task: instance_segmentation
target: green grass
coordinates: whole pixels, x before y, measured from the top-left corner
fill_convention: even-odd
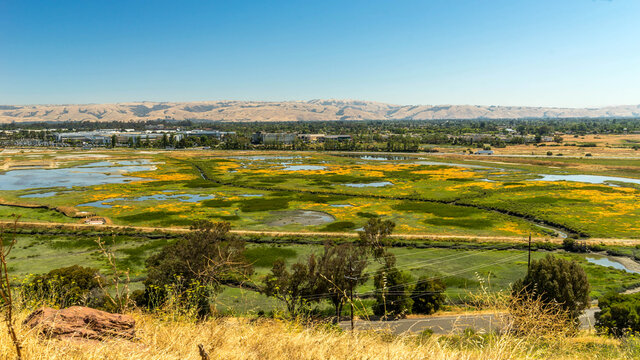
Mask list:
[[[469,293],[479,291],[482,282],[491,291],[507,291],[510,285],[526,273],[527,251],[506,248],[513,245],[501,243],[491,244],[456,242],[433,242],[431,248],[392,248],[391,252],[397,256],[397,264],[401,270],[409,272],[414,279],[424,276],[442,278],[447,285],[446,293],[451,302],[459,302],[466,298]],[[20,277],[30,273],[44,273],[56,268],[75,265],[98,267],[107,273],[108,267],[95,242],[98,237],[102,238],[115,253],[119,267],[132,269],[132,276],[140,279],[145,275],[144,263],[146,258],[173,240],[160,235],[149,238],[129,235],[116,235],[112,237],[105,234],[85,232],[76,234],[42,235],[19,235],[16,247],[9,258],[11,274]],[[322,244],[318,239],[318,245],[266,244],[247,244],[246,259],[254,265],[253,281],[260,283],[278,257],[284,259],[288,265],[300,260],[305,261],[311,253],[322,254]],[[593,255],[560,253],[555,255],[577,261],[586,271],[592,288],[591,295],[596,297],[608,291],[619,291],[625,288],[640,285],[640,275],[588,263],[585,258]],[[234,311],[265,306],[275,302],[256,294],[244,293],[244,298],[255,303],[237,303],[230,300],[227,310]],[[357,293],[366,294],[374,288],[370,277],[366,284],[357,288]],[[637,252],[635,248],[615,247],[616,252],[631,255]],[[373,260],[365,271],[371,275],[381,266]],[[548,251],[536,251],[532,253],[533,260],[547,256]]]
[[[355,223],[347,221],[341,221],[337,222],[334,222],[327,225],[322,228],[321,230],[326,231],[339,231],[352,230],[356,228],[357,226]]]
[[[403,201],[393,206],[393,209],[404,212],[412,212],[427,213],[438,216],[450,218],[467,217],[484,213],[483,211],[474,208],[437,203],[409,201]]]
[[[289,259],[296,258],[298,253],[294,248],[269,246],[257,246],[253,247],[248,247],[245,253],[246,260],[256,267],[271,268],[276,260],[280,258],[285,259]]]
[[[437,218],[424,220],[426,224],[435,226],[454,227],[460,227],[468,229],[485,229],[489,228],[493,225],[492,221],[485,219],[453,219]]]
[[[276,210],[281,210],[288,209],[290,200],[286,198],[255,198],[251,199],[243,200],[239,202],[239,207],[241,211],[246,212],[273,211]]]

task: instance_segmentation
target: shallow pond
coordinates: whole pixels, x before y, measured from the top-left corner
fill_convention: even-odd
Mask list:
[[[593,175],[559,175],[541,174],[542,178],[539,179],[535,179],[535,181],[569,181],[586,183],[597,184],[605,184],[608,182],[620,182],[629,183],[640,184],[640,179],[629,178],[621,177],[603,176]]]
[[[299,159],[303,157],[301,156],[289,156],[267,155],[254,155],[250,156],[248,155],[246,156],[232,156],[226,157],[227,159],[248,160],[253,161],[276,160],[286,160]]]
[[[187,194],[175,194],[173,195],[157,194],[156,195],[142,196],[135,198],[112,198],[76,205],[81,207],[111,208],[113,203],[117,201],[132,201],[136,202],[143,201],[150,201],[148,200],[157,201],[178,200],[181,202],[195,203],[215,198],[211,195]]]
[[[156,170],[154,165],[131,165],[105,166],[103,162],[98,162],[74,167],[55,169],[25,169],[8,171],[0,175],[0,190],[22,190],[36,188],[87,186],[121,183],[136,181],[149,180],[144,178],[127,176],[123,174],[136,172]]]
[[[57,195],[57,192],[53,191],[54,192],[35,193],[28,194],[20,196],[20,198],[40,198],[51,197]]]
[[[359,158],[364,160],[383,161],[394,161],[409,160],[413,160],[417,159],[416,157],[400,156],[395,156],[389,155],[385,156],[381,155],[364,155],[359,157]],[[354,157],[358,157],[358,156],[354,156]]]
[[[327,224],[335,221],[335,218],[331,215],[325,212],[309,210],[293,210],[291,211],[275,211],[271,213],[271,220],[265,223],[268,225],[273,226],[302,225],[306,226]]]
[[[465,168],[486,169],[492,169],[503,170],[499,168],[471,164],[455,163],[445,162],[427,161],[419,161],[414,164],[432,166],[443,166],[460,167]]]
[[[284,171],[310,171],[325,170],[326,168],[325,166],[317,165],[289,165],[282,169]]]
[[[332,204],[329,206],[339,208],[353,207],[353,205],[349,204]]]
[[[605,257],[599,258],[585,257],[588,262],[602,266],[608,267],[612,267],[616,269],[625,271],[629,273],[640,273],[640,272],[628,269],[626,266],[619,262],[610,260],[610,259]]]
[[[391,182],[387,181],[382,181],[384,182],[361,183],[356,183],[342,184],[345,186],[358,188],[373,187],[382,187],[395,185]]]

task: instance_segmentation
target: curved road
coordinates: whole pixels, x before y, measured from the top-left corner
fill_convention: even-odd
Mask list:
[[[376,321],[356,320],[354,323],[356,330],[367,330],[390,331],[395,334],[400,334],[408,332],[416,333],[424,331],[426,329],[430,329],[436,334],[448,334],[462,332],[464,329],[471,328],[478,332],[488,332],[502,329],[505,324],[505,318],[499,313],[485,313],[481,314],[468,314],[454,315],[432,316],[420,318],[416,318],[402,319],[390,321]],[[595,323],[595,313],[600,310],[597,308],[591,308],[586,310],[584,314],[580,316],[580,324],[581,329],[592,329]],[[346,330],[350,329],[350,321],[340,321],[339,326]]]

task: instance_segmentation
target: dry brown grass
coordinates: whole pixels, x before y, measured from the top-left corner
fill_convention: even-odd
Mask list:
[[[633,354],[618,341],[587,335],[576,338],[569,338],[561,335],[556,339],[507,336],[475,336],[468,339],[463,336],[439,337],[434,336],[421,340],[414,335],[392,336],[381,333],[359,332],[342,332],[320,327],[306,327],[286,321],[266,320],[251,322],[245,319],[231,318],[214,319],[198,323],[190,321],[164,321],[154,316],[133,313],[137,323],[138,341],[129,341],[118,339],[102,342],[75,340],[56,340],[41,338],[31,330],[20,326],[19,332],[23,341],[23,351],[25,359],[200,359],[197,346],[202,343],[212,359],[453,359],[544,359],[633,358]],[[0,336],[0,359],[14,358],[14,349],[4,330]],[[19,315],[21,321],[28,314],[24,312]]]

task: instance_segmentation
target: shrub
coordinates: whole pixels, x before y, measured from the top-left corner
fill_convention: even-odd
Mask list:
[[[640,333],[640,293],[630,294],[620,294],[612,292],[604,295],[597,300],[601,311],[596,314],[596,328],[601,332],[613,335],[618,337],[635,333]]]
[[[541,260],[537,260],[532,261],[530,270],[524,278],[515,282],[513,286],[513,294],[523,294],[528,297],[539,299],[544,303],[557,304],[574,319],[577,319],[581,312],[586,308],[589,303],[589,292],[590,288],[586,273],[582,267],[574,261],[569,261],[549,255]]]
[[[418,281],[412,293],[411,297],[413,300],[412,312],[422,314],[431,314],[439,310],[445,299],[444,291],[446,287],[445,283],[439,279],[431,279],[426,277],[422,277]]]
[[[44,303],[49,306],[64,307],[79,305],[93,307],[104,307],[104,295],[100,287],[99,280],[99,269],[74,265],[73,266],[51,270],[49,273],[35,276],[26,279],[22,286],[22,292],[23,298],[27,301],[35,303]]]

